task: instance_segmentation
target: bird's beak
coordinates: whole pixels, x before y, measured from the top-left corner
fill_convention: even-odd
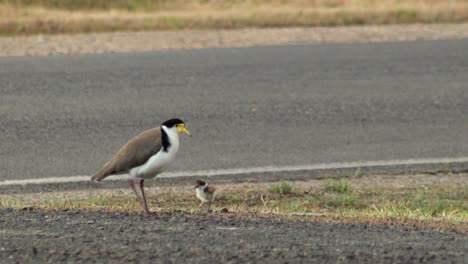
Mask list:
[[[185,134],[189,136],[191,136],[190,132],[189,131],[185,126],[185,124],[179,124],[178,126],[177,124],[177,129],[179,133],[181,133]]]

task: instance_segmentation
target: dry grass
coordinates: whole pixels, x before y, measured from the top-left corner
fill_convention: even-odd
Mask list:
[[[382,224],[415,225],[442,229],[447,228],[454,228],[464,232],[468,232],[468,184],[445,183],[411,187],[397,186],[384,187],[370,184],[359,185],[343,180],[334,182],[327,180],[317,181],[313,184],[292,182],[225,185],[219,186],[215,202],[212,207],[217,213],[223,208],[242,217],[260,216],[265,217],[298,218],[329,222],[338,221],[346,223],[359,222]],[[67,210],[72,209],[89,210],[142,212],[141,206],[129,190],[106,190],[104,191],[82,191],[71,193],[56,193],[10,196],[0,197],[0,207],[17,208],[25,208],[34,207],[57,210]],[[199,202],[190,187],[175,187],[171,190],[159,191],[153,188],[147,191],[151,205],[157,205],[160,210],[180,211],[188,213],[198,213]]]
[[[0,0],[0,31],[3,35],[26,34],[42,34],[148,30],[191,29],[227,29],[253,27],[329,26],[346,25],[410,23],[418,22],[427,23],[461,22],[468,21],[468,1],[458,0],[445,1],[427,0],[389,0],[385,1],[369,0],[295,0],[289,1],[271,0],[217,1],[213,0],[137,1],[119,0],[111,1],[99,0],[95,1],[81,0]]]

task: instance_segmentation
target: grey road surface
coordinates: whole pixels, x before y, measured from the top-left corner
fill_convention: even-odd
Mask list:
[[[233,168],[272,165],[297,165],[328,162],[468,156],[468,40],[459,40],[366,44],[348,44],[212,49],[114,54],[38,57],[0,57],[0,180],[92,174],[130,138],[145,129],[157,126],[165,119],[179,117],[185,120],[194,137],[183,137],[178,158],[171,171]]]

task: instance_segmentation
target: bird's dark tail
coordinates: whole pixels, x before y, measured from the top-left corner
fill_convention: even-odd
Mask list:
[[[92,181],[100,181],[112,174],[113,170],[112,162],[110,161],[109,161],[93,176],[91,178]]]

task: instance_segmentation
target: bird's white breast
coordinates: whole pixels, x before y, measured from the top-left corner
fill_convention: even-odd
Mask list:
[[[204,189],[207,187],[205,186],[200,186],[196,188],[196,195],[201,201],[206,202],[210,201],[212,198],[212,194],[204,191]]]
[[[131,177],[136,177],[146,179],[153,178],[166,169],[175,158],[179,148],[179,137],[176,127],[170,128],[163,126],[162,128],[167,134],[170,145],[167,151],[163,151],[163,147],[159,152],[149,158],[147,162],[141,165],[130,170],[129,173]]]

